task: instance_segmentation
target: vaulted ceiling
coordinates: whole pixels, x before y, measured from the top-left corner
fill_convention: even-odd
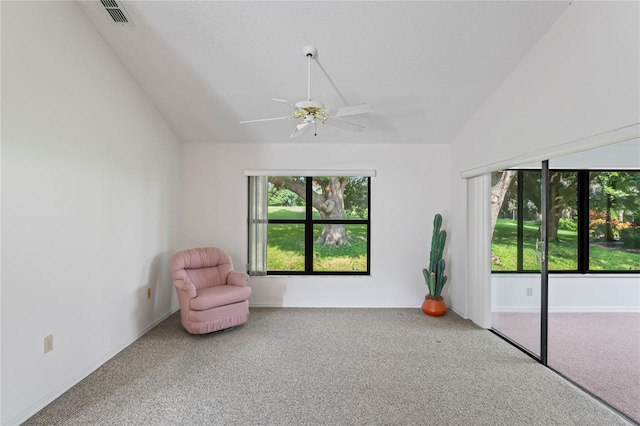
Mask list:
[[[569,5],[570,1],[406,1],[371,2],[353,1],[257,1],[118,1],[132,25],[117,25],[100,2],[83,2],[82,9],[183,142],[214,143],[448,143],[521,61]],[[374,109],[373,113],[343,117],[348,121],[367,127],[364,131],[356,133],[319,124],[316,137],[311,131],[296,139],[288,139],[295,122],[284,120],[240,125],[241,120],[288,116],[293,111],[288,105],[270,100],[275,97],[295,103],[307,99],[307,61],[302,48],[308,45],[316,46],[318,53],[311,65],[311,99],[322,102],[329,111],[344,105],[367,103]]]

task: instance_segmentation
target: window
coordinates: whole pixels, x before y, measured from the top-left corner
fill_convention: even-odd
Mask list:
[[[333,274],[366,275],[370,274],[370,176],[268,176],[262,190],[266,192],[266,218],[259,218],[251,212],[257,206],[250,177],[249,224],[249,242],[250,260],[260,244],[264,244],[266,252],[263,268],[266,274]],[[262,243],[252,236],[255,230],[250,228],[266,225],[266,241]],[[248,267],[251,275],[261,275],[259,268]]]
[[[579,272],[584,273],[596,271],[619,272],[640,271],[640,171],[623,171],[549,170],[549,221],[548,230],[549,270],[553,272]],[[541,224],[540,199],[540,181],[541,175],[539,170],[506,170],[492,173],[492,272],[531,272],[540,270],[540,228]]]
[[[599,171],[589,173],[588,187],[589,202],[588,206],[589,222],[589,270],[640,270],[640,171]]]

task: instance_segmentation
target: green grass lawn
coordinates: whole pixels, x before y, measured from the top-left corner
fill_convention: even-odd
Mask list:
[[[304,271],[305,248],[304,243],[304,224],[268,224],[267,271]],[[367,225],[359,224],[347,225],[347,231],[349,238],[350,244],[332,248],[314,245],[313,254],[314,271],[366,271],[367,253]],[[305,219],[304,207],[269,207],[269,219]],[[314,225],[314,241],[319,236],[322,230],[322,225]],[[313,211],[314,218],[320,219],[318,212]],[[359,217],[349,217],[355,219]]]
[[[294,206],[292,207],[268,207],[268,219],[305,219],[305,206]],[[313,212],[314,218],[320,219],[319,213],[315,209]]]
[[[305,250],[304,245],[304,224],[269,224],[268,231],[267,268],[271,271],[304,271]],[[314,245],[313,252],[314,271],[366,271],[367,231],[365,224],[346,225],[351,244],[333,248]],[[492,248],[493,255],[492,264],[492,271],[517,271],[517,221],[508,219],[499,219],[495,227]],[[612,248],[601,247],[593,244],[590,247],[590,270],[640,270],[640,253]],[[571,271],[577,269],[577,235],[576,231],[558,230],[559,242],[549,241],[549,270],[554,271]],[[536,238],[539,238],[539,222],[525,222],[524,229],[523,262],[524,271],[540,271],[540,264],[536,259]],[[304,207],[269,207],[269,219],[304,219]],[[314,240],[321,234],[322,226],[317,224],[314,228]],[[314,217],[319,219],[319,214],[314,210]]]
[[[498,219],[494,232],[492,247],[493,256],[492,271],[517,271],[517,221],[508,219]],[[590,248],[590,270],[640,270],[640,253],[617,249],[600,247],[591,243]],[[558,241],[549,241],[549,271],[577,270],[577,231],[558,230]],[[524,222],[523,265],[524,270],[540,270],[540,265],[536,260],[535,248],[536,240],[539,236],[539,222]]]

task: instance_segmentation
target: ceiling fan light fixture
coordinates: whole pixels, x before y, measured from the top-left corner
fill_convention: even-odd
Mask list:
[[[309,100],[307,101],[302,101],[295,104],[297,109],[295,113],[301,116],[308,116],[310,115],[317,118],[321,118],[327,115],[324,110],[324,106],[322,103]]]

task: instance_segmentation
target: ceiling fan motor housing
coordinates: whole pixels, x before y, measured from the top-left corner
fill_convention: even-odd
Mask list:
[[[296,103],[295,106],[300,110],[306,111],[308,115],[309,114],[316,116],[320,115],[325,116],[324,109],[324,105],[319,102],[309,100],[307,101],[301,101]]]

